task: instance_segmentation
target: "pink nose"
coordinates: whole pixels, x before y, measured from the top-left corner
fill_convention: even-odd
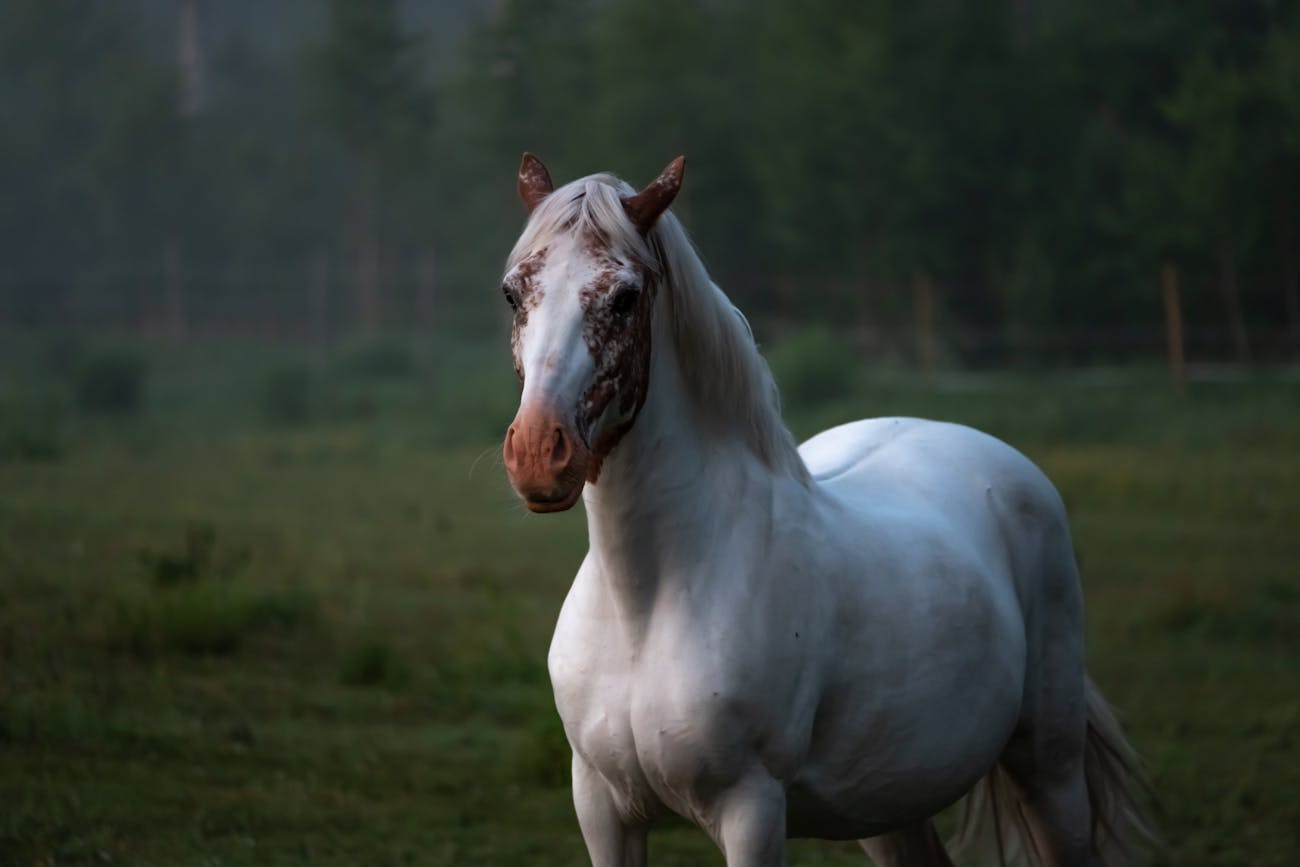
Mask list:
[[[547,454],[546,438],[541,439],[540,447],[533,450],[531,464],[554,476],[560,475],[569,465],[573,452],[569,439],[562,428],[557,426],[549,434],[550,448]],[[508,431],[504,446],[504,458],[507,469],[513,476],[522,475],[528,467],[526,460],[528,453],[522,448],[516,448],[515,442],[518,425],[512,425]],[[522,435],[518,438],[522,441],[526,438]]]
[[[576,501],[585,481],[587,450],[555,413],[530,407],[521,409],[508,430],[503,447],[504,464],[513,485],[531,510],[539,512],[560,511],[571,507]]]

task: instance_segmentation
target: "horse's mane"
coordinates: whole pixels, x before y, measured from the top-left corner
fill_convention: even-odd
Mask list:
[[[778,389],[766,363],[759,353],[747,320],[711,279],[679,220],[669,211],[663,213],[649,233],[643,236],[628,219],[621,200],[637,191],[611,174],[601,173],[576,180],[556,190],[537,206],[509,258],[508,267],[565,233],[587,232],[631,253],[655,276],[663,300],[668,304],[674,348],[697,413],[709,421],[726,425],[740,423],[755,454],[768,466],[806,482],[810,475],[781,416]]]

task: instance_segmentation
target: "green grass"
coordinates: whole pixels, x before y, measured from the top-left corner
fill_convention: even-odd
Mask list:
[[[0,865],[63,864],[581,864],[586,862],[567,790],[567,749],[555,718],[543,661],[555,613],[586,544],[582,514],[526,516],[504,484],[494,440],[513,412],[515,389],[501,348],[363,345],[317,360],[257,348],[218,346],[149,357],[148,388],[137,411],[105,417],[77,410],[72,383],[33,350],[7,366],[0,402],[0,454]],[[1300,387],[1269,371],[1234,382],[1196,382],[1185,399],[1171,394],[1155,370],[1108,375],[958,376],[930,383],[898,373],[855,376],[844,399],[799,409],[799,433],[855,416],[903,413],[970,421],[1019,445],[1054,477],[1070,506],[1089,599],[1089,668],[1121,713],[1152,774],[1173,852],[1183,865],[1291,865],[1300,854],[1300,461]],[[680,822],[651,837],[654,865],[721,864],[704,835]],[[852,847],[807,842],[794,846],[795,865],[866,863]],[[284,396],[298,383],[315,389],[307,402]],[[281,398],[294,405],[284,414],[265,406]]]

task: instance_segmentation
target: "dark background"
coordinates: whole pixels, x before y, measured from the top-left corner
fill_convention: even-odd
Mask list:
[[[976,0],[919,3],[764,0],[588,0],[278,3],[9,1],[0,12],[0,323],[10,330],[69,326],[176,339],[199,335],[316,339],[389,329],[493,332],[496,271],[522,220],[512,189],[519,152],[529,148],[548,161],[558,181],[606,168],[642,184],[679,152],[688,155],[689,178],[678,208],[721,285],[769,332],[808,321],[840,325],[869,357],[913,357],[917,283],[927,283],[940,354],[958,365],[1092,362],[1154,357],[1165,351],[1160,269],[1175,267],[1192,360],[1293,359],[1300,343],[1300,33],[1295,5],[1274,0],[1191,0],[1187,2]]]

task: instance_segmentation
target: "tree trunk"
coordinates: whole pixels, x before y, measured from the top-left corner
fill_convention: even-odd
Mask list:
[[[1162,290],[1166,321],[1167,350],[1171,381],[1176,392],[1182,395],[1185,391],[1185,370],[1182,320],[1177,268],[1173,264],[1167,263],[1162,267],[1161,274]]]
[[[1241,300],[1237,271],[1231,253],[1225,246],[1219,250],[1219,284],[1226,310],[1233,347],[1236,358],[1240,363],[1249,363],[1252,359]]]
[[[323,366],[327,356],[329,340],[328,301],[329,277],[329,260],[326,251],[322,248],[313,255],[310,262],[308,284],[309,337],[317,365]]]
[[[202,108],[203,100],[202,54],[199,34],[200,28],[200,0],[179,0],[178,48],[177,53],[180,83],[178,99],[178,113],[183,117],[193,117],[199,114]]]
[[[165,330],[167,338],[176,343],[182,343],[188,335],[188,322],[184,300],[184,290],[180,250],[178,240],[173,236],[168,241],[165,252],[165,289],[166,295],[164,307],[165,311]]]
[[[362,158],[362,176],[359,194],[357,221],[356,302],[359,327],[362,333],[369,335],[379,331],[381,311],[378,215],[378,172],[374,159]]]
[[[1298,250],[1300,239],[1296,231],[1292,210],[1285,205],[1280,205],[1279,234],[1278,233],[1283,298],[1286,320],[1286,334],[1285,339],[1288,350],[1293,354],[1300,354],[1300,254]]]

